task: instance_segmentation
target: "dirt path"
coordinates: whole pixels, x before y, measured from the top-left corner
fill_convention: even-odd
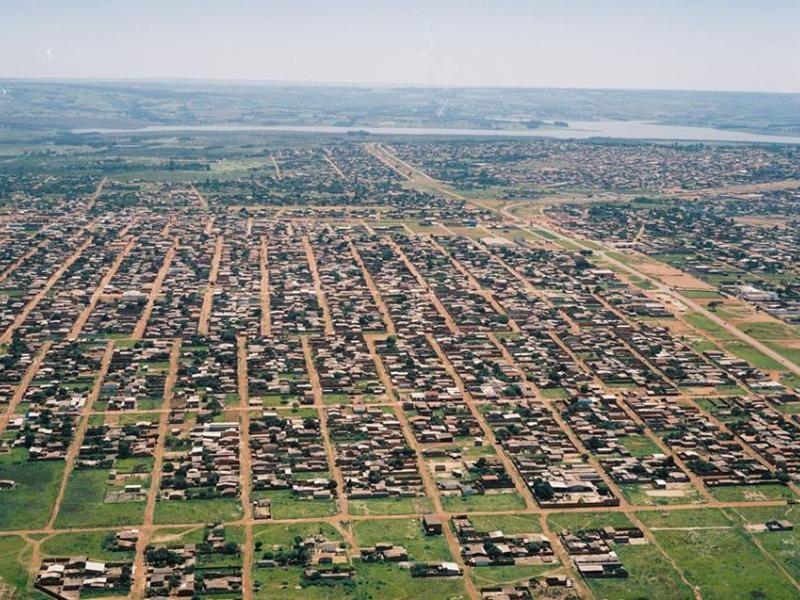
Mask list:
[[[340,470],[336,465],[336,455],[329,429],[325,412],[323,394],[318,374],[316,369],[310,344],[307,336],[301,336],[301,342],[313,395],[314,401],[314,406],[317,411],[320,424],[321,438],[323,442],[329,467],[335,478],[337,489],[337,501],[340,517],[348,518],[349,509],[344,480]],[[352,537],[347,541],[353,550],[357,552],[357,545]]]
[[[333,159],[329,152],[326,148],[325,151],[324,158],[342,180],[347,181],[347,178]]]
[[[550,224],[540,224],[541,227],[559,239],[576,245],[580,250],[592,250],[594,256],[601,259],[630,274],[640,277],[654,286],[655,290],[644,291],[646,295],[651,295],[655,292],[666,294],[706,317],[739,339],[754,347],[774,360],[796,375],[800,375],[800,366],[791,361],[708,310],[702,305],[674,290],[657,279],[614,258],[605,251],[587,247],[577,238],[564,234]],[[507,208],[498,209],[469,199],[448,189],[445,185],[433,179],[390,153],[379,144],[370,144],[367,148],[369,152],[411,181],[420,179],[441,193],[476,205],[499,214],[514,222],[522,230],[534,236],[539,236],[526,226],[527,221],[509,212]]]
[[[493,447],[497,456],[514,483],[517,493],[524,499],[527,510],[536,510],[538,507],[530,491],[513,463],[496,439],[493,431],[476,404],[471,394],[466,388],[463,381],[453,365],[432,334],[426,334],[426,338],[438,357],[443,366],[463,395],[464,401],[483,432],[483,439]]]
[[[80,314],[73,325],[67,337],[69,340],[76,340],[104,292],[106,286],[110,283],[123,261],[128,255],[136,243],[137,238],[132,238],[118,254],[94,291],[88,304]]]
[[[92,408],[98,397],[112,358],[115,343],[111,339],[107,344],[105,352],[102,358],[100,367],[96,375],[92,389],[78,418],[78,425],[65,457],[65,464],[58,494],[47,525],[44,530],[49,533],[54,532],[54,525],[60,510],[68,483],[77,457],[88,427]]]
[[[241,501],[243,505],[245,541],[242,551],[243,562],[242,573],[242,588],[244,600],[252,600],[253,592],[254,547],[253,534],[253,507],[251,499],[252,479],[252,460],[250,448],[250,425],[249,394],[247,360],[247,339],[243,336],[237,336],[237,381],[241,407],[240,448]]]
[[[422,289],[426,291],[432,304],[437,310],[444,320],[447,326],[453,334],[459,334],[459,328],[454,320],[426,280],[407,256],[393,239],[387,237],[386,241],[393,249],[409,271],[415,278]]]
[[[4,271],[0,276],[0,283],[4,282],[13,272],[48,244],[50,240],[45,239],[39,242],[21,256]]]
[[[575,583],[575,588],[580,598],[594,598],[593,594],[583,578],[575,569],[572,561],[568,553],[562,544],[560,539],[557,534],[551,531],[546,513],[542,513],[540,517],[540,521],[542,532],[550,541],[555,554],[561,564],[568,575]]]
[[[421,449],[405,416],[399,398],[395,392],[390,377],[385,368],[375,346],[375,336],[365,336],[365,340],[374,363],[379,377],[387,392],[388,397],[395,399],[392,405],[394,413],[399,422],[408,446],[414,450],[418,470],[422,480],[426,495],[432,502],[434,506],[434,512],[442,521],[444,534],[451,553],[455,561],[464,571],[464,582],[466,591],[471,599],[480,599],[480,594],[471,576],[471,568],[466,565],[461,554],[460,545],[450,525],[450,514],[443,509],[440,496],[432,476],[424,460]]]
[[[169,429],[169,415],[174,389],[178,374],[180,356],[181,338],[176,338],[173,342],[169,359],[169,370],[165,381],[164,392],[163,410],[159,420],[158,438],[154,455],[154,463],[150,478],[150,483],[144,512],[143,525],[136,547],[132,591],[132,598],[143,598],[146,584],[146,576],[144,560],[145,550],[150,540],[153,531],[155,511],[163,468],[164,460],[165,444]]]
[[[213,305],[213,299],[222,256],[224,240],[220,234],[217,238],[209,276],[207,288],[205,292],[198,324],[198,333],[201,335],[208,335],[209,322]]]
[[[396,335],[396,330],[390,312],[383,299],[363,260],[351,239],[347,237],[347,242],[354,260],[356,264],[360,267],[362,275],[376,305],[381,315],[388,335]]]
[[[90,196],[85,212],[88,213],[92,211],[102,193],[104,187],[108,181],[108,177],[103,177],[98,184],[93,194]]]
[[[199,192],[193,183],[191,182],[190,187],[192,191],[196,197],[199,205],[203,210],[208,210],[209,204],[206,197]]]
[[[43,343],[37,354],[27,369],[16,387],[4,412],[0,417],[0,433],[4,432],[18,405],[21,401],[44,360],[46,354],[52,345],[52,341],[48,340]]]
[[[261,276],[260,291],[261,320],[260,327],[262,336],[271,336],[271,308],[269,284],[269,272],[268,245],[266,236],[261,237],[259,258],[260,260],[260,272]]]
[[[277,180],[282,180],[282,174],[280,168],[276,159],[274,155],[270,155],[270,159],[275,171],[275,175]]]
[[[0,338],[0,345],[6,344],[10,341],[15,330],[24,323],[31,311],[47,296],[50,291],[63,275],[81,255],[90,244],[93,238],[88,238],[80,245],[72,255],[68,257],[56,271],[52,274],[43,287],[25,306],[17,315],[15,319]]]
[[[330,336],[334,335],[334,328],[329,308],[326,297],[323,291],[322,283],[319,274],[312,246],[311,245],[308,236],[303,236],[302,241],[306,255],[308,264],[313,280],[318,302],[323,312],[324,330],[326,336]]]
[[[163,283],[166,278],[173,260],[177,251],[179,241],[176,237],[171,247],[167,251],[161,266],[153,283],[144,309],[135,327],[132,335],[133,339],[138,340],[143,339],[147,325],[155,304],[160,293]]]
[[[496,300],[493,294],[482,286],[472,274],[469,269],[462,264],[443,246],[430,236],[429,238],[432,245],[443,255],[448,258],[453,267],[462,275],[464,276],[472,289],[482,296],[495,312],[502,315],[507,315],[505,308]],[[519,328],[513,320],[509,319],[508,324],[512,331],[518,332]]]
[[[577,436],[563,419],[551,400],[544,400],[558,426],[568,437],[574,446],[584,455],[588,457],[587,462],[589,462],[620,501],[620,506],[614,507],[616,512],[623,512],[634,525],[640,528],[651,544],[652,542],[666,560],[671,563],[676,572],[685,584],[692,589],[696,600],[701,600],[699,590],[688,581],[676,562],[663,550],[635,513],[636,507],[629,504],[619,488],[602,467],[596,457],[588,451]],[[550,532],[549,538],[555,541],[559,548],[558,554],[561,561],[566,563],[573,574],[573,580],[578,581],[584,581],[573,568],[572,562],[568,555],[561,545],[560,540]],[[508,351],[492,333],[489,337],[503,354],[505,359],[517,369],[524,378],[524,373],[515,362]],[[531,388],[539,395],[538,391],[532,383],[525,381],[525,385]],[[705,487],[701,486],[701,490],[705,491]],[[542,521],[547,525],[546,518]]]

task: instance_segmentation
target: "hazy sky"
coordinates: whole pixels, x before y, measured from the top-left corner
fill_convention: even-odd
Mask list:
[[[0,0],[0,77],[254,79],[288,81],[394,83],[473,85],[704,89],[800,92],[800,0],[494,0],[490,1],[452,0],[281,0]]]

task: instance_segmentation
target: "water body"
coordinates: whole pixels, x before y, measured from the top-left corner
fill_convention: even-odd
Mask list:
[[[759,134],[702,127],[665,125],[640,121],[609,121],[571,121],[569,128],[547,128],[519,130],[467,129],[420,127],[352,127],[315,125],[307,126],[277,125],[267,126],[230,124],[210,125],[167,125],[125,129],[101,128],[73,129],[74,134],[165,133],[198,132],[285,132],[331,134],[345,134],[357,132],[366,132],[373,135],[454,136],[483,137],[544,137],[562,139],[580,139],[603,138],[670,141],[690,141],[800,144],[800,137]]]

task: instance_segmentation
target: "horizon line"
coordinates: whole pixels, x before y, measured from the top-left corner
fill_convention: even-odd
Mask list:
[[[800,91],[728,90],[690,88],[606,87],[576,86],[532,85],[468,84],[403,83],[395,82],[287,80],[248,78],[196,78],[174,77],[78,77],[4,76],[0,75],[0,81],[10,81],[52,83],[171,83],[185,84],[196,83],[230,85],[256,84],[263,85],[283,85],[323,87],[342,87],[417,88],[444,89],[496,89],[531,90],[597,91],[638,92],[664,92],[724,94],[753,94],[798,96]]]

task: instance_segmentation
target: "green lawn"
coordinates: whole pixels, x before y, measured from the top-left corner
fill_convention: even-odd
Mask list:
[[[790,348],[775,342],[766,342],[766,345],[779,354],[797,365],[800,365],[800,348]],[[775,370],[782,370],[785,368],[781,365]]]
[[[306,537],[320,533],[325,536],[328,540],[341,540],[342,538],[338,531],[332,526],[326,523],[320,522],[299,522],[299,523],[255,525],[253,529],[254,542],[261,542],[263,546],[262,553],[271,546],[276,545],[281,545],[290,546],[295,536]],[[257,551],[257,558],[261,558]]]
[[[626,579],[593,579],[587,580],[596,598],[604,598],[626,600],[669,600],[690,599],[694,597],[691,589],[680,579],[680,575],[665,559],[662,554],[654,544],[636,545],[614,545],[614,550],[631,575]]]
[[[560,569],[560,565],[558,562],[551,564],[517,565],[499,566],[488,566],[476,567],[472,572],[472,578],[476,585],[480,587],[488,587],[513,583],[540,576],[551,571],[556,571]]]
[[[650,489],[645,485],[629,484],[619,486],[625,498],[633,505],[642,506],[697,503],[703,502],[702,498],[697,490],[693,488],[686,489],[683,496],[665,496],[651,495],[646,492]]]
[[[762,500],[793,499],[795,495],[789,487],[778,484],[768,484],[764,485],[740,486],[733,486],[713,487],[709,488],[712,495],[719,500],[724,501],[757,501]]]
[[[325,500],[301,499],[293,495],[290,490],[264,490],[255,492],[253,497],[268,498],[272,501],[272,515],[274,519],[284,519],[318,517],[330,516],[337,513],[336,499]]]
[[[57,496],[64,467],[63,461],[27,461],[27,449],[14,449],[11,453],[0,455],[0,479],[14,480],[17,484],[16,489],[0,492],[0,530],[29,529],[42,528],[47,524]]]
[[[443,508],[448,511],[453,512],[494,511],[501,511],[519,509],[525,508],[525,503],[522,497],[515,490],[510,492],[494,494],[474,495],[467,496],[455,495],[442,496],[441,500]]]
[[[427,536],[422,529],[420,519],[371,519],[369,520],[354,522],[353,531],[359,546],[371,546],[380,542],[390,542],[405,547],[412,561],[449,561],[453,559],[443,535]]]
[[[622,598],[632,600],[644,598],[651,600],[667,600],[689,598],[693,597],[691,590],[680,580],[680,576],[665,559],[663,555],[654,544],[634,545],[624,545],[620,544],[613,547],[630,573],[628,579],[592,579],[587,581],[596,598]],[[557,533],[561,528],[573,531],[609,526],[618,527],[629,527],[633,525],[623,513],[558,513],[550,515],[548,519],[552,532]]]
[[[548,399],[557,399],[566,398],[567,394],[566,390],[561,387],[556,387],[554,388],[550,388],[540,389],[541,394],[543,398]]]
[[[111,551],[103,549],[103,541],[111,531],[91,531],[87,532],[74,532],[58,534],[47,539],[41,544],[42,555],[58,557],[85,556],[98,560],[109,561],[132,560],[134,555],[133,551]]]
[[[725,349],[734,354],[748,361],[753,366],[757,368],[769,371],[780,371],[784,369],[782,365],[755,348],[744,342],[738,341],[733,341],[725,344]]]
[[[626,436],[621,438],[620,441],[631,454],[633,457],[646,457],[657,453],[661,453],[662,451],[655,442],[648,437],[643,435],[635,435],[633,436]]]
[[[536,515],[498,515],[486,516],[482,515],[480,516],[471,516],[470,519],[474,527],[479,531],[487,531],[500,530],[509,535],[528,533],[541,533],[542,530],[540,518]]]
[[[254,598],[264,600],[279,598],[287,600],[405,600],[413,598],[437,600],[453,600],[466,598],[462,580],[457,578],[442,579],[426,578],[412,578],[409,571],[392,564],[367,564],[357,560],[353,565],[356,571],[354,579],[346,583],[336,583],[329,585],[312,585],[301,587],[303,568],[297,567],[270,569],[255,569],[254,578],[258,590],[254,594]]]
[[[681,291],[681,295],[682,295],[688,298],[699,299],[718,299],[722,298],[721,294],[717,290],[701,289],[686,289]]]
[[[557,533],[562,529],[575,530],[579,530],[604,527],[604,526],[625,527],[632,527],[630,520],[623,513],[611,512],[563,512],[550,514],[547,519],[550,528],[553,533]]]
[[[719,529],[654,531],[654,535],[662,547],[683,570],[688,580],[699,587],[704,599],[711,600],[753,599],[757,598],[770,599],[797,598],[797,590],[778,568],[766,560],[763,554],[742,530],[735,528]]]
[[[790,339],[795,334],[791,328],[783,323],[775,321],[758,321],[754,322],[744,322],[737,325],[737,328],[760,341],[771,340],[777,340]]]
[[[753,537],[759,542],[767,553],[778,562],[796,579],[800,579],[800,506],[785,506],[781,507],[767,507],[741,508],[734,511],[744,524],[761,524],[771,519],[786,519],[795,524],[795,530],[786,532],[774,532],[752,533]]]
[[[156,504],[154,520],[156,524],[206,523],[235,521],[242,517],[242,506],[239,498],[215,498],[211,499],[160,501]]]
[[[415,514],[421,514],[433,511],[433,503],[429,498],[425,497],[398,498],[389,498],[358,500],[350,500],[348,504],[350,514],[357,515],[370,515]]]
[[[77,469],[70,474],[66,490],[56,522],[57,528],[76,527],[95,527],[133,525],[143,521],[145,502],[104,503],[109,473],[106,469]]]
[[[636,514],[646,527],[653,528],[720,527],[729,526],[731,522],[722,509],[712,508],[701,509],[662,511],[643,511]]]
[[[26,598],[31,597],[26,590],[28,585],[28,573],[24,565],[20,562],[27,545],[24,539],[19,536],[0,536],[0,597],[4,597],[2,586],[9,586],[19,592],[20,596],[9,596],[9,598]]]
[[[722,327],[704,315],[696,312],[691,312],[684,315],[684,319],[693,326],[707,333],[717,340],[725,341],[734,339],[734,336]]]

